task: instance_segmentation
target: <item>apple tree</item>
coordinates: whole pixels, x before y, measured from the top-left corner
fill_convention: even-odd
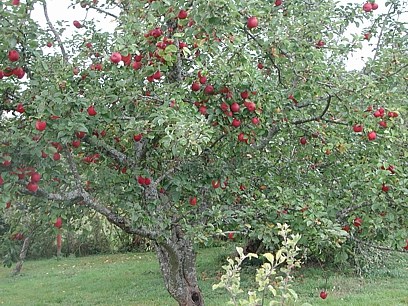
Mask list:
[[[27,0],[1,3],[0,35],[1,142],[0,191],[4,205],[25,199],[45,219],[57,215],[81,216],[93,210],[127,233],[147,238],[155,247],[166,288],[180,305],[204,305],[204,300],[197,280],[194,246],[196,242],[208,242],[215,235],[242,233],[271,247],[278,242],[275,223],[287,223],[303,236],[300,243],[314,257],[339,251],[354,241],[380,243],[402,251],[407,237],[407,125],[404,120],[408,70],[406,24],[398,18],[404,15],[406,1],[390,0],[382,8],[373,2],[343,5],[330,0],[310,2],[297,0],[274,1],[228,1],[222,0],[164,1],[72,1],[76,8],[98,13],[115,27],[113,33],[101,31],[92,19],[53,21],[47,9],[47,1]],[[346,59],[363,49],[372,53],[363,70],[352,70],[346,67]],[[45,28],[32,19],[33,10],[42,10],[47,22]],[[357,33],[349,33],[353,25],[358,25]]]

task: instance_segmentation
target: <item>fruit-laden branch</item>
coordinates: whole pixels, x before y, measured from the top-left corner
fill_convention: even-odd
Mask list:
[[[321,114],[318,116],[312,117],[307,119],[299,120],[293,122],[290,124],[297,125],[303,124],[305,123],[315,121],[322,120],[323,118],[326,114],[330,107],[332,97],[330,94],[327,99],[327,102],[325,107]],[[334,122],[336,122],[335,120]]]
[[[52,23],[49,18],[46,1],[43,1],[43,9],[45,18],[48,26],[54,35],[56,40],[57,40],[65,63],[69,62],[68,61],[68,56],[65,49],[62,41],[60,36],[54,27]]]
[[[51,200],[68,201],[82,201],[85,205],[106,217],[109,222],[117,226],[127,233],[130,234],[136,234],[143,237],[153,240],[157,239],[158,235],[154,232],[147,230],[140,226],[141,227],[136,228],[132,226],[130,220],[122,216],[120,216],[109,208],[103,205],[96,199],[91,196],[83,187],[81,183],[81,179],[71,152],[69,148],[66,147],[65,150],[67,154],[67,159],[69,167],[71,172],[74,177],[76,186],[76,190],[64,195],[58,194],[49,194],[44,191],[36,191],[41,195],[46,198]]]
[[[282,80],[281,71],[278,65],[276,64],[274,59],[272,55],[268,53],[266,53],[267,58],[271,61],[273,67],[277,70],[278,77],[278,81],[284,88],[285,86]],[[244,31],[250,38],[254,40],[257,45],[262,49],[260,50],[264,50],[264,47],[258,39],[244,27]]]

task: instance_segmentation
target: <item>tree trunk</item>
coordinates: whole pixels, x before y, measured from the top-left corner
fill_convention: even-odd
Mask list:
[[[20,274],[23,265],[24,259],[25,261],[26,256],[29,246],[30,242],[30,238],[26,237],[24,240],[23,245],[21,249],[19,257],[19,261],[16,264],[15,268],[12,273],[13,276]]]
[[[186,238],[179,226],[174,226],[172,230],[172,237],[163,243],[159,242],[154,242],[155,246],[166,288],[172,297],[178,302],[180,306],[204,306],[204,300],[198,285],[196,269],[196,255],[193,249],[192,243]]]
[[[59,229],[57,236],[57,257],[59,258],[61,257],[62,241],[62,236],[60,232],[60,231]]]

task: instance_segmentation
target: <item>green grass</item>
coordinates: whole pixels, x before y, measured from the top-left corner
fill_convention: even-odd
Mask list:
[[[0,305],[136,305],[163,306],[176,304],[165,290],[155,255],[151,253],[130,253],[126,254],[104,255],[79,258],[70,258],[28,261],[24,264],[22,276],[10,277],[11,270],[6,268],[0,268]],[[297,280],[293,287],[299,294],[300,300],[297,305],[307,302],[313,305],[329,305],[366,306],[385,305],[389,306],[408,305],[408,260],[406,255],[394,256],[388,267],[378,269],[367,277],[361,278],[349,273],[332,272],[324,272],[320,269],[310,267],[297,272]],[[220,247],[199,250],[198,265],[200,284],[205,296],[206,304],[211,306],[226,305],[228,297],[222,289],[213,291],[210,286],[217,282],[221,271],[220,266],[225,263],[224,259],[232,250]],[[320,291],[325,285],[326,276],[329,296],[326,300],[321,300],[318,296]],[[249,281],[248,277],[243,277],[243,286],[248,285]]]

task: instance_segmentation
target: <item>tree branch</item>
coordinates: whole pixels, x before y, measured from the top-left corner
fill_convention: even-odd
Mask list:
[[[60,36],[54,27],[49,18],[48,13],[46,1],[43,1],[43,7],[44,15],[46,19],[47,24],[50,29],[53,33],[55,37],[55,38],[58,42],[64,61],[65,62],[67,63],[68,61],[68,56],[64,47]]]
[[[84,137],[84,142],[88,143],[88,144],[96,147],[101,150],[121,164],[123,165],[125,164],[132,167],[136,167],[136,163],[129,158],[128,156],[123,153],[119,152],[119,151],[100,140],[96,140],[96,139],[88,135]]]
[[[330,106],[332,97],[333,96],[329,95],[327,101],[326,105],[324,109],[320,115],[311,118],[299,120],[292,122],[293,125],[298,125],[303,124],[309,122],[320,120],[322,120],[325,115],[327,112]]]
[[[391,249],[391,248],[375,245],[371,242],[367,242],[363,240],[357,238],[353,236],[350,236],[352,240],[353,240],[359,243],[369,247],[384,251],[393,252],[403,253],[407,254],[408,252],[404,250]]]
[[[93,9],[108,16],[110,16],[117,20],[118,18],[119,17],[114,14],[110,12],[104,10],[98,7],[94,6],[89,6],[88,10],[89,9]]]

